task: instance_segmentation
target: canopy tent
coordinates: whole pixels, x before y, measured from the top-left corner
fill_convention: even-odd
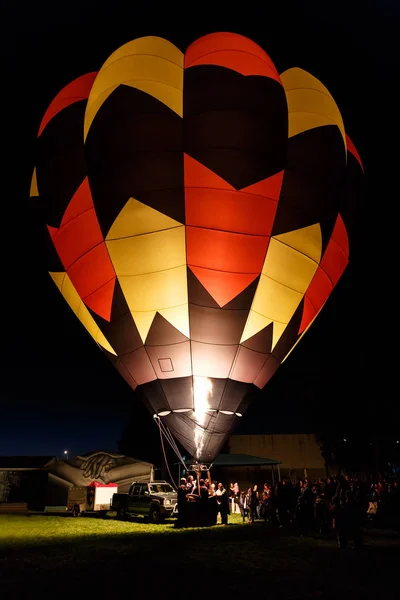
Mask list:
[[[220,454],[213,463],[213,465],[218,466],[227,466],[231,467],[238,466],[278,466],[281,462],[281,461],[274,459],[267,458],[254,456],[246,454]]]
[[[274,467],[277,467],[278,481],[281,481],[280,470],[280,464],[283,462],[276,459],[272,459],[263,457],[259,457],[246,454],[219,454],[210,467],[224,467],[228,468],[237,467],[259,467],[266,466],[271,467],[273,483],[274,481]],[[189,471],[191,465],[197,462],[193,459],[184,457],[184,464]],[[175,463],[175,465],[179,467],[179,480],[180,478],[182,463]]]

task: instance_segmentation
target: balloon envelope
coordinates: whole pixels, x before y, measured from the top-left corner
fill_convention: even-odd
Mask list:
[[[153,415],[162,420],[193,457],[202,462],[211,462],[244,413],[254,392],[264,387],[321,310],[349,261],[349,222],[363,171],[359,155],[347,136],[338,107],[324,84],[302,69],[294,68],[279,74],[266,52],[251,40],[237,34],[213,33],[197,40],[183,53],[167,40],[152,36],[133,40],[112,53],[98,72],[83,75],[65,87],[56,97],[44,115],[38,134],[37,157],[30,195],[45,224],[52,252],[48,265],[50,275],[73,311],[132,388],[137,390]]]

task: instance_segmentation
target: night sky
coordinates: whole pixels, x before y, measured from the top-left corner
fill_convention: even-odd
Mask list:
[[[398,86],[400,55],[398,48],[400,13],[394,2],[363,2],[363,10],[346,9],[347,2],[330,3],[335,10],[315,8],[321,3],[308,2],[274,12],[254,13],[251,20],[254,26],[264,23],[263,33],[242,30],[220,22],[200,31],[173,33],[152,28],[150,18],[140,18],[133,8],[103,14],[97,9],[95,18],[89,7],[75,12],[71,3],[63,13],[42,15],[33,2],[10,28],[2,59],[6,66],[7,83],[3,92],[3,150],[10,164],[2,175],[2,308],[0,398],[0,455],[37,454],[61,455],[65,448],[73,455],[101,448],[115,450],[125,425],[134,414],[143,432],[155,426],[150,415],[139,405],[133,393],[70,310],[47,273],[45,258],[37,241],[29,198],[30,181],[35,161],[35,140],[40,121],[49,103],[62,87],[83,73],[98,70],[106,58],[121,45],[142,35],[160,35],[183,49],[197,37],[213,31],[228,30],[246,35],[265,48],[280,72],[294,65],[311,72],[329,88],[341,111],[347,132],[359,151],[366,173],[366,194],[351,252],[351,263],[314,324],[241,421],[239,432],[256,433],[314,432],[327,420],[349,434],[354,427],[372,429],[377,426],[393,433],[399,424],[397,370],[390,365],[396,356],[397,278],[395,222],[399,203],[398,170]]]

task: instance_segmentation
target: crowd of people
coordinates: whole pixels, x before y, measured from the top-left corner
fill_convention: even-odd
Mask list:
[[[398,527],[400,520],[400,485],[398,480],[389,481],[381,480],[377,482],[344,476],[330,477],[313,482],[305,478],[294,483],[289,479],[285,479],[274,485],[266,483],[260,491],[257,484],[241,492],[238,483],[231,483],[228,492],[222,483],[213,482],[209,479],[199,479],[200,490],[192,476],[182,480],[178,492],[178,526],[185,526],[193,524],[216,524],[220,514],[221,524],[226,525],[231,511],[230,506],[237,508],[245,522],[252,524],[257,520],[263,520],[265,524],[277,527],[296,526],[300,536],[306,536],[315,531],[325,537],[334,531],[340,548],[347,548],[351,539],[355,549],[361,549],[363,545],[363,526],[370,521],[391,523]]]
[[[252,524],[257,518],[276,527],[296,525],[302,537],[314,531],[326,537],[332,530],[336,533],[339,547],[346,548],[351,538],[355,549],[363,547],[363,526],[370,520],[398,525],[400,514],[400,486],[398,480],[373,482],[345,476],[338,477],[330,477],[312,482],[307,479],[297,481],[294,485],[290,480],[283,480],[275,485],[265,484],[260,494],[257,484],[244,492],[234,491],[234,483],[230,488],[230,496],[239,507],[243,518]]]
[[[201,478],[198,482],[190,475],[186,478],[181,478],[178,490],[178,516],[176,524],[177,527],[195,526],[205,526],[217,524],[219,514],[221,525],[227,525],[230,511],[228,494],[227,491],[222,483],[211,482],[210,478],[205,479]]]

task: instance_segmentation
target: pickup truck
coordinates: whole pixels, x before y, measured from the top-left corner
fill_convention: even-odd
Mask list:
[[[156,524],[160,523],[166,518],[177,515],[177,493],[171,485],[165,481],[155,481],[146,483],[140,482],[133,482],[127,494],[113,493],[110,510],[117,512],[117,518],[124,520],[132,516],[145,516],[151,523]]]

